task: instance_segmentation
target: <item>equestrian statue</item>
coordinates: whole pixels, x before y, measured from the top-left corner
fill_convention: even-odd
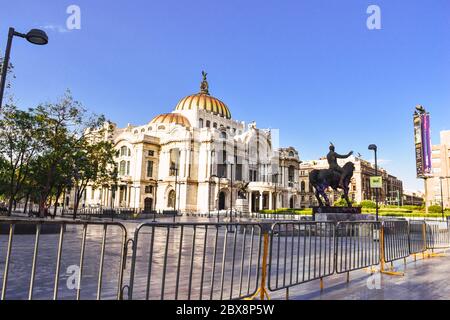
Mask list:
[[[354,152],[352,151],[345,155],[341,155],[336,152],[334,145],[330,142],[329,152],[327,155],[327,160],[329,165],[329,169],[317,170],[317,169],[310,171],[309,178],[311,184],[315,190],[315,195],[319,203],[320,208],[324,206],[321,196],[325,199],[325,204],[328,208],[330,206],[330,202],[325,190],[329,187],[336,191],[339,189],[343,190],[342,198],[346,200],[348,207],[352,206],[351,202],[348,197],[349,189],[349,185],[351,181],[355,167],[351,161],[348,162],[341,168],[338,163],[338,159],[345,159],[351,156]]]

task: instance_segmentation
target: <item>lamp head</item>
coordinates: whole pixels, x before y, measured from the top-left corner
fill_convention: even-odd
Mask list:
[[[372,145],[369,145],[368,149],[370,150],[377,151],[377,146],[374,144],[370,144]]]
[[[48,42],[48,37],[46,33],[42,30],[38,29],[31,29],[25,36],[25,37],[30,43],[38,45],[46,45]]]

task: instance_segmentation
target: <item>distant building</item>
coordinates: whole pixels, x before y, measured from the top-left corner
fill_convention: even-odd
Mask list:
[[[433,177],[427,179],[427,189],[428,193],[427,200],[428,205],[441,204],[441,199],[443,199],[444,207],[449,208],[450,206],[450,134],[450,130],[440,132],[440,144],[432,146],[432,171]],[[441,181],[442,183],[442,198],[441,195]]]
[[[355,171],[350,185],[349,198],[353,201],[359,203],[364,200],[375,200],[375,190],[370,188],[370,177],[375,175],[375,168],[371,163],[359,157],[352,156],[347,159],[342,159],[338,160],[341,167],[348,161],[355,163]],[[315,169],[324,169],[329,167],[326,159],[315,160],[305,161],[300,164],[300,191],[301,203],[303,207],[316,206],[317,202],[315,198],[313,189],[309,182],[309,172]],[[403,196],[403,182],[396,177],[390,174],[384,168],[379,168],[379,173],[383,178],[383,187],[379,193],[379,202],[384,204],[401,205],[401,201]],[[330,189],[328,193],[331,201],[336,201],[340,199],[342,192],[335,192]]]
[[[403,194],[403,205],[422,206],[424,203],[424,195],[422,192],[418,191],[407,191],[405,190]]]

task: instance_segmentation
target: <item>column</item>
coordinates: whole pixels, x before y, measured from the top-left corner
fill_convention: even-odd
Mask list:
[[[272,210],[274,209],[272,201],[273,199],[273,193],[271,192],[269,192],[269,209],[273,209]]]
[[[260,196],[259,201],[259,210],[263,210],[263,192],[259,192]]]

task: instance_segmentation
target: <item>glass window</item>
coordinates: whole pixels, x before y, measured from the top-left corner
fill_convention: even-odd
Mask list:
[[[170,150],[170,161],[169,174],[170,176],[174,176],[177,175],[176,169],[175,171],[174,168],[179,168],[179,162],[180,152],[178,148],[175,148]]]
[[[126,165],[126,161],[122,160],[119,164],[119,173],[121,176],[125,175]]]
[[[153,157],[154,155],[154,150],[149,150],[148,152],[148,156]]]
[[[208,119],[206,122],[206,127],[208,127],[208,129],[211,125],[211,123]]]
[[[147,161],[147,177],[152,177],[153,175],[153,161]]]
[[[199,120],[199,128],[203,128],[203,120],[201,117]]]

